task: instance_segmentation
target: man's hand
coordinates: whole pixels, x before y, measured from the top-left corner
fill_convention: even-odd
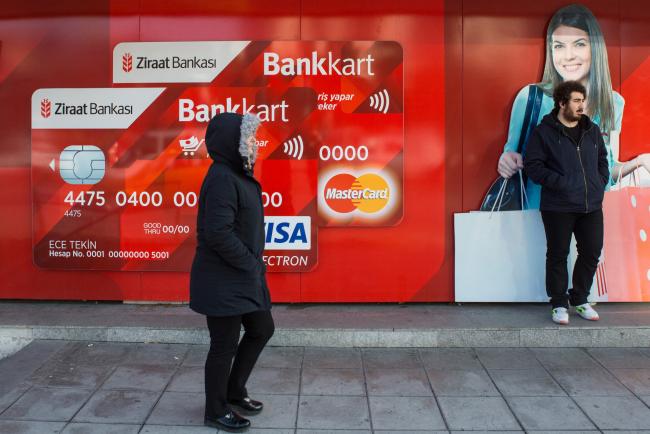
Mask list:
[[[504,152],[501,156],[498,163],[498,173],[504,178],[508,179],[514,175],[518,171],[524,168],[522,155],[516,152]]]

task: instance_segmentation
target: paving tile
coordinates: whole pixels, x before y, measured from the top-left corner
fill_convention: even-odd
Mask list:
[[[299,404],[297,428],[322,429],[370,429],[370,424],[367,399],[363,397],[327,396],[301,396]]]
[[[293,394],[297,395],[299,391],[299,382],[300,370],[289,368],[255,368],[252,373],[248,381],[247,386],[248,392],[267,394]]]
[[[205,381],[205,376],[204,367],[181,367],[174,375],[166,390],[172,392],[189,392],[204,393]]]
[[[10,406],[22,396],[32,385],[25,383],[23,383],[9,389],[4,389],[0,395],[0,414],[6,409]]]
[[[574,398],[577,403],[592,421],[601,429],[631,430],[642,429],[646,429],[650,427],[650,409],[642,402],[635,397],[581,397]]]
[[[111,373],[114,367],[105,365],[78,365],[65,362],[48,362],[39,369],[29,380],[34,384],[40,386],[66,387],[95,389],[101,385]]]
[[[49,359],[53,362],[57,363],[66,362],[74,364],[76,360],[73,360],[75,356],[81,349],[85,345],[87,345],[87,343],[76,341],[71,342],[67,342]]]
[[[646,403],[647,406],[650,407],[650,395],[648,396],[639,396],[639,397],[642,401]]]
[[[589,420],[577,405],[569,397],[512,397],[507,399],[510,407],[526,431],[535,430],[574,430],[596,428]]]
[[[105,391],[99,391],[94,394],[89,401],[79,412],[74,418],[74,422],[124,423],[128,424],[143,423],[157,400],[160,394],[156,392],[140,391],[109,390]]]
[[[418,356],[417,350],[413,349],[384,349],[375,348],[371,349],[366,349],[362,350],[362,356],[365,369],[372,368],[385,368],[389,369],[394,368],[402,369],[415,368],[419,368],[422,366]]]
[[[420,350],[420,357],[425,368],[429,369],[444,369],[467,370],[481,370],[483,368],[474,350],[470,348],[434,348],[430,349],[424,349]]]
[[[574,431],[558,430],[530,430],[526,433],[533,434],[599,434],[602,432],[598,430],[578,430]],[[477,431],[472,431],[471,434],[477,434]],[[493,434],[493,432],[489,432],[489,434]],[[508,431],[503,433],[509,433]],[[454,433],[456,432],[451,432]]]
[[[650,430],[614,430],[616,431],[604,430],[606,431],[602,431],[602,433],[607,434],[650,434]]]
[[[373,396],[434,396],[425,371],[422,368],[416,369],[376,369],[368,368],[366,371],[366,379],[368,395]]]
[[[189,393],[165,392],[158,403],[147,421],[147,425],[168,425],[199,426],[203,425],[205,397],[203,393]],[[264,395],[255,395],[255,398],[265,403],[265,407],[262,412],[251,419],[256,428],[292,428],[296,424],[298,396]]]
[[[641,395],[650,395],[650,369],[610,369],[610,372],[620,381],[631,390],[634,394]]]
[[[531,350],[527,348],[476,348],[475,351],[480,361],[486,369],[528,369],[541,368],[541,365]]]
[[[500,396],[499,392],[494,385],[485,370],[460,370],[438,369],[427,369],[428,376],[436,396]]]
[[[182,344],[165,344],[143,343],[135,346],[129,353],[126,358],[118,362],[123,365],[178,365],[183,362],[190,346]]]
[[[178,425],[174,426],[145,425],[140,432],[140,434],[214,434],[218,432],[215,428],[203,426],[182,426]],[[246,433],[248,434],[252,432],[250,428]]]
[[[147,420],[147,424],[160,425],[203,425],[205,406],[205,393],[164,392]]]
[[[218,431],[216,428],[204,426],[163,425],[155,425],[151,424],[142,426],[141,434],[207,434],[226,433],[226,431]],[[294,434],[294,429],[273,429],[251,428],[246,430],[246,434]]]
[[[296,434],[372,434],[372,430],[323,430],[301,429],[296,430]],[[400,434],[408,433],[406,432],[400,432]],[[376,430],[374,432],[382,432]]]
[[[599,368],[600,366],[585,350],[578,348],[530,348],[535,356],[547,369],[578,368],[584,369]]]
[[[97,366],[113,366],[126,359],[128,355],[135,347],[133,344],[123,343],[101,342],[78,342],[55,355],[53,359],[59,362],[78,365]]]
[[[601,432],[604,434],[650,434],[650,430],[620,430],[610,431],[606,430]]]
[[[209,349],[209,345],[190,345],[185,357],[182,363],[182,366],[199,366],[204,367],[207,356]]]
[[[302,373],[301,394],[308,395],[346,395],[350,396],[359,395],[365,395],[364,378],[362,369],[332,369],[310,368],[304,368]]]
[[[4,395],[17,388],[24,386],[25,381],[30,377],[53,356],[67,346],[65,342],[61,341],[51,341],[37,340],[32,342],[13,355],[0,360],[0,396]]]
[[[481,431],[474,430],[470,431],[450,431],[451,434],[468,434],[466,433],[475,434],[510,434],[525,433],[524,431],[516,430],[509,430],[505,431],[499,430]],[[555,434],[568,434],[565,432],[560,433]],[[538,432],[530,431],[530,433],[536,433]],[[574,431],[569,434],[576,434]],[[598,434],[598,431],[593,432]]]
[[[34,387],[28,391],[17,401],[2,414],[2,419],[17,420],[52,421],[69,421],[74,415],[84,404],[90,396],[93,391],[82,389],[52,388],[46,388]]]
[[[572,396],[621,396],[630,395],[630,392],[611,374],[602,368],[591,368],[583,369],[572,368],[570,369],[550,369],[549,372],[568,394]]]
[[[250,417],[252,428],[267,429],[292,429],[296,426],[296,422],[298,413],[298,396],[284,395],[260,395],[256,394],[254,398],[264,403],[264,408],[262,412],[257,415]]]
[[[446,428],[444,422],[434,398],[430,397],[370,397],[369,400],[373,426],[376,429],[397,430],[441,430]]]
[[[289,429],[283,429],[261,428],[257,428],[253,427],[246,431],[247,434],[294,434],[295,430],[293,428]],[[343,432],[339,431],[339,434]],[[255,424],[255,422],[252,423]]]
[[[567,396],[563,390],[549,374],[542,368],[533,368],[531,369],[508,369],[490,370],[489,373],[492,379],[503,396]]]
[[[138,434],[141,425],[113,424],[80,423],[71,423],[63,430],[62,434]]]
[[[175,371],[175,366],[171,365],[124,365],[116,368],[115,370],[102,386],[102,389],[128,389],[154,391],[162,391],[168,383]]]
[[[303,364],[304,368],[330,368],[353,369],[362,368],[361,353],[357,348],[322,348],[309,347],[305,348]]]
[[[304,349],[303,347],[265,347],[256,364],[257,367],[280,368],[301,368]]]
[[[24,421],[14,421],[2,420],[0,423],[0,434],[60,434],[66,423],[64,422],[46,422]]]
[[[587,350],[591,356],[601,363],[604,366],[609,369],[614,368],[630,369],[637,368],[646,368],[650,369],[650,357],[645,355],[640,349],[634,348],[592,348]]]
[[[521,428],[507,406],[505,401],[499,397],[440,397],[438,400],[441,410],[451,430],[520,430]]]
[[[384,434],[448,434],[448,431],[434,430],[374,430],[375,433]],[[512,434],[512,432],[508,433]]]

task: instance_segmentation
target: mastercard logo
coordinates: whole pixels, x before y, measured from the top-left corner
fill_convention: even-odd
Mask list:
[[[339,173],[330,178],[325,184],[323,193],[325,202],[331,210],[340,213],[350,213],[356,210],[360,212],[369,214],[381,212],[389,203],[391,196],[390,188],[388,182],[380,175],[373,173],[367,173],[357,177],[348,173]]]

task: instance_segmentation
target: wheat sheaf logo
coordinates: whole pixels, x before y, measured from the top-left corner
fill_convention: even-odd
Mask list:
[[[283,151],[285,154],[298,160],[301,160],[303,155],[304,149],[304,144],[302,139],[300,135],[288,140],[283,143]]]
[[[370,96],[370,107],[380,112],[385,114],[388,112],[390,105],[390,100],[388,92],[385,89],[381,91],[374,94]]]
[[[129,53],[125,53],[122,57],[122,68],[124,72],[131,72],[132,68],[132,63],[133,63],[132,59],[132,55]]]
[[[42,117],[45,118],[49,118],[51,114],[51,102],[49,99],[45,98],[41,100],[40,108],[40,112]]]

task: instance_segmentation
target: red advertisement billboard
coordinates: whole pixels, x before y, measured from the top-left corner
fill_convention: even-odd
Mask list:
[[[266,117],[260,130],[261,160],[255,171],[264,188],[269,284],[274,302],[425,302],[454,300],[454,255],[453,214],[477,209],[492,180],[507,137],[512,105],[520,88],[540,80],[544,66],[545,33],[550,17],[567,2],[524,3],[512,1],[451,0],[361,3],[338,1],[319,3],[296,0],[239,4],[203,0],[63,2],[23,2],[5,1],[0,17],[0,97],[7,102],[0,120],[0,175],[3,210],[0,228],[1,298],[187,301],[188,259],[193,255],[194,194],[209,162],[202,142],[206,121],[215,110],[253,110]],[[646,151],[647,85],[650,8],[632,0],[589,0],[583,2],[598,19],[606,42],[612,86],[625,100],[618,157],[624,162]],[[93,124],[82,112],[94,102],[102,125]],[[127,124],[111,124],[107,117],[130,117]],[[346,72],[364,72],[346,76],[336,58],[348,59]],[[146,100],[142,105],[128,103],[130,93]],[[56,103],[71,106],[58,116]],[[133,105],[133,113],[118,113],[125,105]],[[66,116],[78,121],[67,125]]]

